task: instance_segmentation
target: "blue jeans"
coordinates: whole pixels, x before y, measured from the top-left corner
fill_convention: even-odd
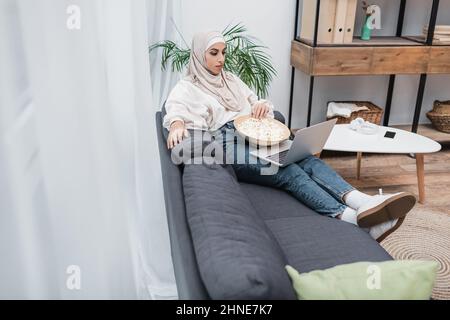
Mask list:
[[[243,143],[242,139],[236,139],[235,127],[232,121],[226,124],[218,130],[211,132],[217,142],[222,143],[224,152],[228,157],[233,159],[226,162],[231,164],[239,180],[243,182],[278,188],[286,191],[290,193],[297,199],[310,208],[320,214],[332,217],[336,217],[344,211],[346,207],[343,201],[343,195],[355,189],[325,163],[317,157],[311,156],[302,160],[284,167],[277,167],[273,174],[261,174],[263,169],[267,170],[275,165],[255,157],[249,154],[249,146],[247,142]],[[245,156],[245,162],[239,161],[235,161]]]

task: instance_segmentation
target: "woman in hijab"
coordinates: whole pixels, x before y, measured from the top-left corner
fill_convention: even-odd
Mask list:
[[[274,174],[262,174],[263,169],[268,165],[259,160],[249,163],[249,147],[244,143],[236,143],[233,120],[243,115],[251,115],[256,118],[274,117],[274,106],[270,101],[259,99],[249,87],[235,75],[223,69],[226,55],[226,42],[221,32],[208,32],[195,35],[192,42],[190,61],[186,77],[179,81],[170,94],[165,106],[167,112],[163,120],[163,126],[169,130],[167,148],[172,149],[190,135],[188,130],[201,130],[209,132],[221,143],[226,154],[231,148],[234,154],[232,166],[240,181],[279,188],[289,192],[301,202],[320,214],[345,221],[365,228],[376,241],[381,241],[400,226],[406,215],[415,204],[415,197],[411,194],[404,192],[388,195],[368,195],[357,190],[350,185],[331,168],[317,157],[311,156],[303,160],[285,167],[279,167]],[[235,160],[242,156],[246,157],[244,163]]]

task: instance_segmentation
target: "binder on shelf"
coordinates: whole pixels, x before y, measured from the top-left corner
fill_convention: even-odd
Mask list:
[[[336,10],[334,28],[333,39],[333,43],[338,44],[343,44],[344,42],[344,38],[346,23],[347,10],[348,4],[348,0],[337,0],[336,6]]]
[[[450,34],[450,25],[436,25],[435,28],[435,34]],[[428,33],[428,27],[426,24],[423,29],[423,33],[426,34]]]
[[[434,44],[449,44],[450,42],[450,25],[436,25],[434,34],[433,43]],[[427,40],[428,30],[428,26],[424,26],[423,31],[423,38]]]
[[[347,12],[345,26],[344,43],[351,43],[353,42],[353,38],[356,19],[357,4],[357,0],[346,0],[348,1],[347,8]]]
[[[335,22],[335,13],[337,0],[321,0],[319,17],[318,28],[318,34],[317,39],[318,43],[333,43],[333,37]],[[307,40],[313,41],[314,34],[315,20],[316,14],[317,0],[303,0],[301,31],[300,37]]]

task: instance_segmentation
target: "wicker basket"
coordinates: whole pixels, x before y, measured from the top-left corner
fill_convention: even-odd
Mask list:
[[[436,100],[433,105],[433,110],[427,113],[427,116],[431,121],[434,127],[438,130],[446,133],[450,133],[450,101],[438,101]]]
[[[362,118],[366,121],[379,125],[381,124],[383,113],[383,109],[370,102],[366,101],[333,101],[339,103],[351,103],[356,104],[358,107],[365,106],[370,110],[364,110],[352,113],[350,117],[348,118],[343,117],[339,116],[328,118],[328,120],[336,118],[338,119],[337,124],[348,124],[357,118]]]

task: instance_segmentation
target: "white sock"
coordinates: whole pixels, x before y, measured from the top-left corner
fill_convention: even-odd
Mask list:
[[[341,220],[352,224],[357,225],[357,212],[353,209],[349,207],[346,207],[346,208],[342,214],[341,219]]]
[[[354,190],[350,192],[345,196],[345,204],[350,207],[356,210],[357,210],[364,204],[372,199],[372,196],[368,195],[357,190]]]

